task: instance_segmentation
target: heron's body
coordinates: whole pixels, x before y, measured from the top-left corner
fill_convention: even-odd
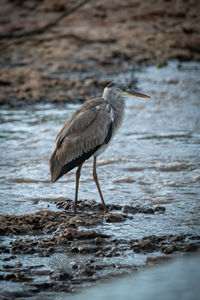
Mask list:
[[[107,148],[108,144],[121,123],[123,116],[125,104],[123,94],[119,92],[119,90],[111,87],[115,84],[111,84],[104,89],[104,93],[102,98],[96,98],[89,101],[82,105],[79,109],[75,111],[59,132],[56,138],[56,147],[50,159],[50,169],[52,182],[54,182],[62,176],[72,170],[73,168],[78,167],[78,170],[76,176],[76,180],[75,211],[76,211],[78,192],[78,187],[80,175],[80,171],[83,163],[92,156],[94,156],[93,176],[100,194],[105,211],[106,208],[97,178],[96,169],[96,157],[102,153]],[[138,93],[136,94],[140,95],[146,96],[145,95]]]

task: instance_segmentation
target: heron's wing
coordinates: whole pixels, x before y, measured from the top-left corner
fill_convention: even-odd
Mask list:
[[[105,100],[102,98],[95,98],[83,104],[80,108],[76,110],[68,120],[63,126],[59,132],[56,138],[57,144],[57,148],[62,143],[63,139],[70,135],[71,134],[77,132],[79,132],[87,128],[93,121],[96,117],[97,113],[97,109],[96,108],[100,105],[105,104]]]
[[[52,181],[55,181],[63,175],[68,172],[75,167],[79,165],[91,156],[104,144],[108,142],[112,134],[112,126],[113,112],[111,106],[102,98],[96,98],[86,103],[72,115],[72,116],[64,125],[57,137],[57,144],[56,148],[51,157],[50,162],[50,169],[51,173]]]

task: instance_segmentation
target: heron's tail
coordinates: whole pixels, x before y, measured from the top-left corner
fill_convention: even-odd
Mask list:
[[[51,180],[53,182],[57,181],[58,179],[73,169],[73,168],[77,167],[81,164],[86,160],[90,158],[101,146],[100,144],[93,149],[87,152],[88,153],[83,152],[82,155],[79,156],[66,163],[65,164],[61,158],[62,154],[62,150],[60,153],[60,148],[56,148],[52,154],[49,164],[50,164],[50,168]]]
[[[55,149],[51,156],[49,163],[50,167],[51,181],[54,182],[59,178],[59,175],[62,167],[58,158],[57,153],[57,149]]]

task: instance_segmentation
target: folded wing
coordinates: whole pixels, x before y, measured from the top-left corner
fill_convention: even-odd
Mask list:
[[[50,159],[50,163],[51,181],[55,181],[68,172],[82,163],[91,156],[103,145],[108,142],[112,135],[112,126],[113,114],[112,109],[108,103],[102,98],[97,98],[87,102],[78,109],[64,125],[58,134],[56,139],[57,143],[56,147]]]

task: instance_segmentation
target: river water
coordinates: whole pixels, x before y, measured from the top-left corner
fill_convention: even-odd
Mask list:
[[[174,61],[159,70],[156,66],[146,67],[134,73],[134,77],[138,79],[137,89],[151,96],[151,99],[133,98],[127,98],[126,112],[122,126],[105,152],[98,159],[99,165],[98,169],[99,179],[106,203],[112,203],[124,205],[130,204],[134,205],[151,206],[160,205],[166,207],[166,212],[161,215],[153,215],[135,214],[134,219],[121,223],[106,223],[99,228],[102,232],[125,238],[137,238],[150,235],[177,234],[189,233],[195,235],[199,233],[200,165],[200,63],[179,63]],[[57,210],[56,202],[67,198],[74,199],[75,170],[66,175],[53,185],[50,181],[48,161],[55,145],[53,140],[61,126],[78,106],[70,104],[61,106],[40,104],[35,106],[13,109],[1,108],[0,117],[0,213],[13,214],[21,214],[34,212],[43,209],[50,209]],[[84,163],[81,177],[79,199],[93,199],[100,202],[99,196],[92,178],[92,159]],[[145,262],[145,255],[131,254],[126,256],[127,262],[140,265]],[[55,257],[47,263],[58,268],[63,265],[63,260]],[[128,80],[132,74],[125,74]],[[30,263],[30,258],[26,263]]]
[[[162,230],[171,231],[182,231],[183,227],[190,231],[194,230],[198,221],[200,185],[200,150],[199,146],[200,138],[200,63],[183,63],[171,62],[165,67],[159,69],[154,66],[144,68],[141,72],[137,72],[133,75],[138,79],[138,89],[152,96],[150,100],[138,98],[127,98],[127,108],[122,126],[109,147],[99,158],[99,165],[98,172],[106,203],[151,205],[162,204],[168,207],[166,217],[168,222],[162,222]],[[56,209],[54,201],[74,197],[75,171],[70,172],[53,185],[50,180],[48,160],[55,145],[54,139],[59,129],[78,105],[68,105],[62,106],[42,105],[17,109],[1,109],[0,124],[1,149],[0,156],[0,213],[17,214],[28,213],[47,208]],[[92,160],[88,160],[85,164],[82,172],[79,199],[94,199],[99,201],[99,197],[94,183],[92,179]],[[147,221],[139,230],[150,231],[155,231],[154,226]],[[161,229],[159,225],[156,231]]]

